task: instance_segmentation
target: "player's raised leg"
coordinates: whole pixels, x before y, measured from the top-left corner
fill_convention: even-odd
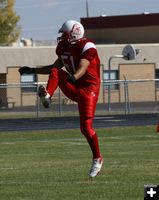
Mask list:
[[[51,98],[55,91],[58,85],[59,79],[58,68],[52,68],[49,75],[49,79],[48,80],[46,90],[45,87],[41,85],[42,86],[39,86],[38,92],[38,96],[39,96],[42,103],[45,108],[49,108],[51,104]]]
[[[45,108],[49,108],[51,103],[51,98],[49,93],[48,93],[43,85],[40,85],[38,89],[38,96],[39,96],[42,103]]]
[[[43,105],[46,108],[50,107],[51,101],[51,99],[54,93],[58,86],[60,87],[60,88],[67,97],[72,100],[77,102],[77,100],[76,89],[74,85],[70,84],[67,80],[68,76],[67,72],[59,68],[53,68],[50,73],[46,89],[45,88],[44,86],[39,86],[38,93],[38,94]]]

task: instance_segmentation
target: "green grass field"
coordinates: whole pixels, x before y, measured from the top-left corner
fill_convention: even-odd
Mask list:
[[[3,200],[86,200],[142,200],[144,197],[144,185],[153,184],[159,184],[159,135],[156,131],[154,126],[145,126],[143,127],[124,127],[101,129],[97,130],[99,138],[101,149],[104,159],[104,165],[100,174],[93,181],[89,180],[87,175],[91,164],[91,153],[84,137],[80,134],[79,130],[49,131],[10,132],[0,133],[0,199]]]

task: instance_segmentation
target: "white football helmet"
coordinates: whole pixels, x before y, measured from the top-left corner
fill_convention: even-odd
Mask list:
[[[84,28],[82,24],[77,21],[73,20],[69,20],[65,22],[59,30],[59,33],[63,34],[59,37],[58,38],[58,42],[61,41],[66,41],[72,44],[76,43],[76,42],[82,38],[83,38],[84,34]]]

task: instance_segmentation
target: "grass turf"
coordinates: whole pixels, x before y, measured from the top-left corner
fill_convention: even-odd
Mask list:
[[[104,165],[102,171],[95,179],[91,180],[87,176],[91,163],[91,152],[85,139],[78,130],[50,131],[9,132],[0,133],[0,199],[5,200],[86,200],[140,200],[144,198],[144,185],[153,184],[159,184],[159,134],[156,133],[154,126],[145,127],[127,127],[100,129],[97,130],[101,149],[104,159]]]

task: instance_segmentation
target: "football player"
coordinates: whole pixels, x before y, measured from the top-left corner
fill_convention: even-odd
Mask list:
[[[95,44],[89,39],[84,37],[84,28],[82,24],[76,21],[72,20],[67,20],[62,26],[59,31],[60,37],[57,38],[58,43],[56,49],[57,59],[53,64],[45,66],[38,68],[33,68],[25,66],[20,68],[19,71],[21,75],[25,73],[49,74],[49,78],[48,80],[47,87],[41,86],[39,88],[38,94],[44,107],[50,107],[50,100],[58,86],[67,97],[73,101],[77,102],[80,118],[80,129],[82,133],[86,138],[91,149],[93,156],[93,160],[89,174],[91,178],[95,177],[100,171],[103,163],[103,159],[99,149],[98,138],[96,131],[92,127],[96,106],[99,94],[100,82],[100,62]],[[63,66],[65,69],[64,71]]]

